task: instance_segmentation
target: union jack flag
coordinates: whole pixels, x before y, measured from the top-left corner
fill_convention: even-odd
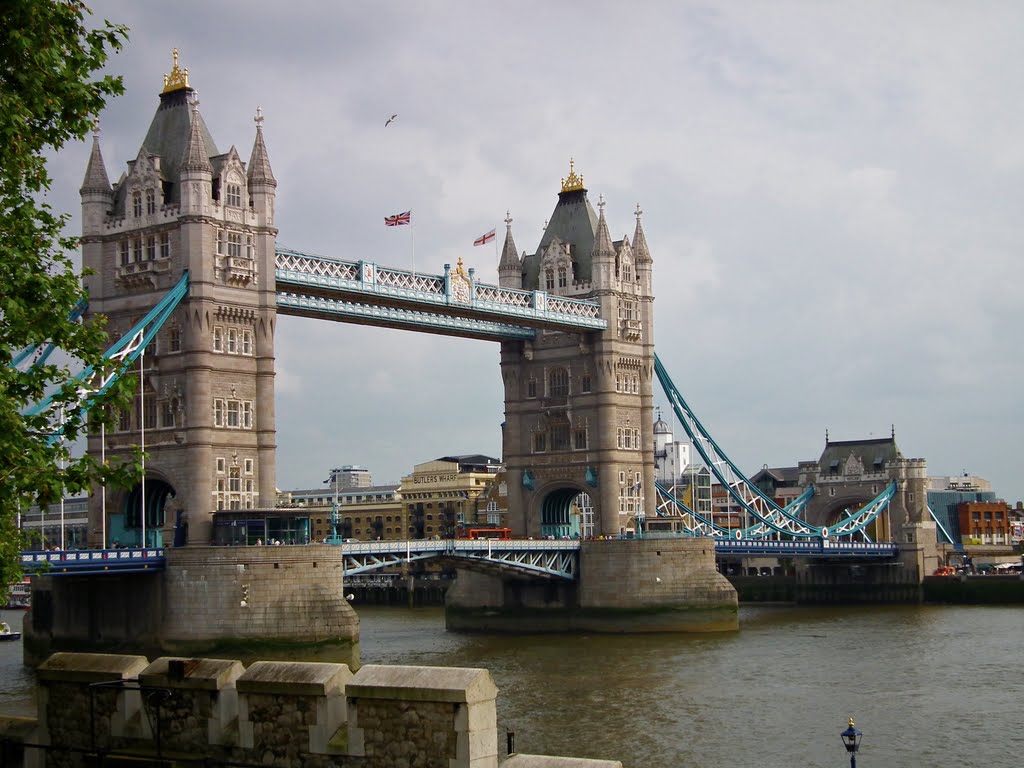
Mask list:
[[[411,224],[411,210],[384,217],[385,225],[391,227]]]

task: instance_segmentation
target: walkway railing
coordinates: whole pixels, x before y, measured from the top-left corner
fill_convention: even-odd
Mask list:
[[[474,269],[463,270],[461,263],[454,269],[446,264],[442,275],[424,274],[382,266],[366,261],[349,261],[308,254],[278,246],[276,254],[277,305],[282,314],[309,315],[350,322],[415,328],[423,331],[490,338],[532,338],[535,329],[600,330],[607,328],[607,320],[600,317],[600,305],[594,300],[554,296],[542,291],[526,291],[477,282]]]
[[[111,573],[126,573],[162,570],[165,566],[165,557],[163,548],[125,548],[121,549],[91,549],[54,551],[46,550],[21,552],[21,568],[28,573],[42,573],[52,575],[71,575]]]

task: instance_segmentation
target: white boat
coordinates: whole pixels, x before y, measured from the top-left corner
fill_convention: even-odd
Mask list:
[[[21,637],[21,633],[12,631],[6,622],[0,622],[0,641],[13,641],[18,639]]]
[[[15,583],[8,588],[6,603],[3,607],[10,609],[26,609],[30,607],[31,589],[31,583],[27,578],[21,582]]]

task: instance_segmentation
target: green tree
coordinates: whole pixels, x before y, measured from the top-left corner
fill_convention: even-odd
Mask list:
[[[100,74],[109,54],[120,49],[127,36],[127,28],[107,22],[92,30],[86,23],[92,11],[76,0],[4,0],[0,5],[0,588],[18,577],[20,539],[15,523],[18,512],[37,502],[47,506],[66,492],[80,492],[96,479],[123,484],[136,469],[134,464],[102,468],[90,457],[71,458],[67,447],[87,428],[85,413],[77,405],[77,394],[66,383],[82,366],[100,366],[107,339],[102,322],[78,323],[69,319],[73,308],[85,294],[70,255],[77,247],[77,239],[64,233],[69,216],[56,213],[45,199],[52,182],[47,170],[46,154],[87,136],[106,99],[124,92],[121,78]],[[63,361],[20,370],[10,365],[14,355],[28,346],[53,343],[64,352]],[[27,417],[23,412],[57,389],[51,410]],[[65,441],[52,441],[56,414],[62,410]],[[108,402],[126,404],[125,385],[112,389]]]

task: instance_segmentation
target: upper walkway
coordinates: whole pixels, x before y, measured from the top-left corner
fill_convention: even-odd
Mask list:
[[[607,319],[601,318],[599,304],[591,300],[554,296],[542,291],[526,291],[477,282],[474,269],[463,270],[461,260],[454,270],[447,264],[442,275],[425,274],[381,266],[371,262],[342,260],[298,252],[278,246],[276,250],[277,309],[280,314],[300,316],[490,340],[533,339],[538,329],[573,331],[602,330],[608,327]]]

